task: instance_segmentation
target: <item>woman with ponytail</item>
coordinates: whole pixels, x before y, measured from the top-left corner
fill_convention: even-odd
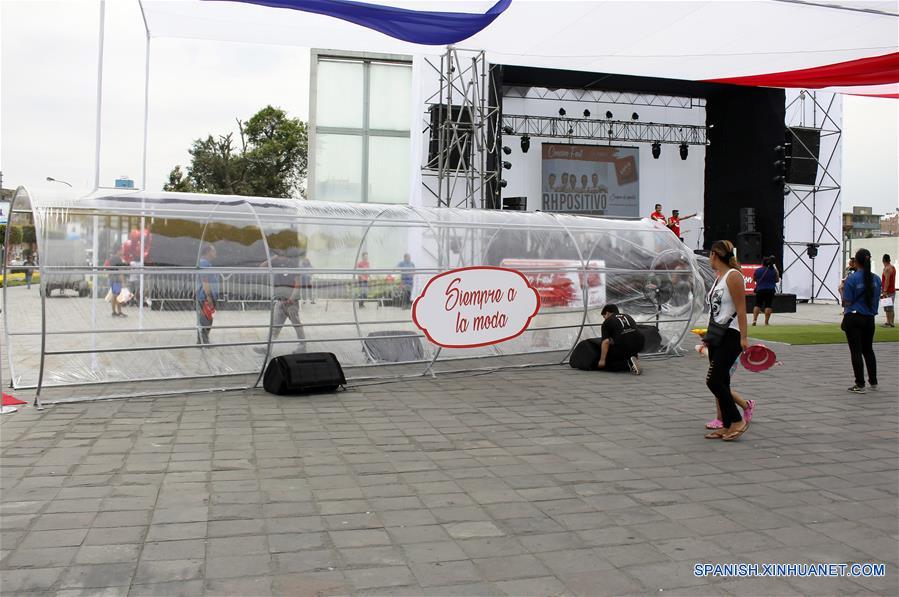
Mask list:
[[[858,270],[846,278],[843,287],[843,299],[844,313],[841,329],[845,332],[848,342],[855,379],[855,384],[847,390],[859,394],[865,393],[864,365],[867,369],[869,386],[873,390],[877,389],[876,359],[873,349],[873,341],[875,329],[875,318],[877,314],[881,292],[881,279],[871,271],[871,253],[866,249],[859,249],[854,257]]]
[[[732,441],[740,437],[749,427],[753,401],[745,401],[730,388],[732,366],[743,351],[748,348],[747,325],[744,279],[735,255],[734,245],[729,241],[715,241],[710,250],[710,263],[717,273],[718,277],[708,296],[712,321],[727,328],[720,342],[713,346],[709,341],[708,354],[710,363],[706,380],[707,386],[716,398],[722,427],[706,435],[706,439],[720,439]],[[741,416],[736,403],[743,405],[745,416]]]

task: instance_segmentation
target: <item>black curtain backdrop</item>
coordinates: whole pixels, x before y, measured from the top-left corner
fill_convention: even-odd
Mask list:
[[[775,255],[778,263],[782,263],[784,207],[783,186],[772,181],[777,174],[774,167],[775,155],[774,148],[784,143],[785,94],[783,90],[741,87],[733,87],[708,94],[706,108],[707,124],[714,125],[709,131],[709,145],[706,150],[704,211],[705,215],[705,246],[707,250],[715,240],[728,239],[735,243],[740,232],[740,208],[753,207],[756,211],[756,229],[761,235],[762,255]]]

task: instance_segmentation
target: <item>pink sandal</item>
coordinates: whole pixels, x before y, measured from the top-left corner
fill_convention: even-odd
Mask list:
[[[723,429],[723,424],[721,420],[716,418],[706,423],[705,428],[710,429]]]
[[[751,420],[753,415],[753,411],[755,404],[755,400],[747,400],[747,407],[744,411],[744,419],[748,424]]]

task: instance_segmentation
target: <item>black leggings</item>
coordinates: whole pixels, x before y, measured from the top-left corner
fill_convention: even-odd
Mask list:
[[[854,313],[844,315],[841,327],[845,332],[849,346],[856,385],[860,387],[865,387],[863,361],[867,368],[869,385],[877,385],[876,359],[873,348],[873,341],[875,330],[875,317]]]
[[[719,347],[709,347],[708,354],[710,363],[706,380],[707,386],[717,399],[722,418],[722,422],[725,428],[729,427],[732,423],[739,422],[742,418],[730,388],[730,370],[742,351],[740,340],[740,331],[728,328]]]

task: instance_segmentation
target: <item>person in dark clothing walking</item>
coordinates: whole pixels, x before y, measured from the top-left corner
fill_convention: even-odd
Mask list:
[[[776,285],[780,280],[779,273],[775,264],[775,256],[768,256],[763,262],[763,266],[758,268],[754,272],[753,277],[756,283],[755,292],[755,305],[753,309],[753,320],[752,325],[756,326],[759,315],[763,310],[764,314],[764,325],[769,325],[770,317],[773,311],[773,301],[776,291]]]
[[[644,348],[645,338],[638,329],[635,320],[629,315],[620,313],[618,307],[613,304],[608,304],[600,311],[604,321],[601,327],[602,334],[601,353],[597,368],[607,371],[625,371],[629,369],[635,375],[640,375],[642,371],[639,362],[638,353]]]
[[[873,348],[873,341],[875,330],[875,318],[877,314],[881,292],[881,279],[871,272],[871,253],[866,249],[859,249],[855,256],[857,271],[848,276],[843,285],[842,298],[844,313],[841,329],[845,332],[850,351],[852,365],[856,383],[847,390],[853,393],[862,394],[866,392],[863,368],[867,368],[869,387],[875,391],[878,386],[875,354]]]

